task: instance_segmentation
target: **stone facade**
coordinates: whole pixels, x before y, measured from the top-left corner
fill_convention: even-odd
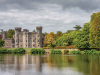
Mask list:
[[[2,34],[0,34],[0,39],[2,39]]]
[[[4,38],[2,38],[5,42],[4,46],[5,44],[4,48],[20,48],[18,47],[27,48],[39,48],[43,47],[44,39],[45,35],[43,34],[42,33],[42,27],[41,26],[37,26],[36,28],[37,32],[29,32],[29,30],[25,29],[24,28],[22,32],[20,27],[15,27],[15,35],[14,33],[13,38],[8,39],[7,37],[6,39],[7,32],[5,31],[3,31],[3,35],[2,33],[3,37]]]

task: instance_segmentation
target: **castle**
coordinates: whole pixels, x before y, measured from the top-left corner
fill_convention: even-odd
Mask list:
[[[4,44],[4,48],[20,48],[18,47],[27,48],[39,48],[43,47],[44,39],[45,35],[43,34],[42,33],[42,27],[41,26],[37,26],[36,28],[37,32],[29,32],[29,30],[25,29],[24,28],[22,32],[20,27],[15,27],[15,35],[14,33],[13,38],[6,38],[7,34],[7,31],[3,31],[2,38],[5,42]]]

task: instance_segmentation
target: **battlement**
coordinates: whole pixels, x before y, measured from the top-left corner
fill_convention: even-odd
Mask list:
[[[29,32],[29,30],[27,29],[23,29],[23,32]]]
[[[21,27],[15,27],[15,30],[21,30]]]
[[[7,31],[3,31],[2,33],[7,33]]]
[[[36,29],[42,29],[42,26],[37,26]]]

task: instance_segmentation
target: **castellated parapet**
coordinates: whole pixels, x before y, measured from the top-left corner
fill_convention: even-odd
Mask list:
[[[15,35],[14,33],[13,38],[9,39],[6,38],[6,33],[8,33],[4,31],[3,34],[4,37],[3,38],[5,42],[4,46],[5,44],[4,48],[20,48],[18,47],[27,48],[39,48],[43,47],[44,39],[45,36],[42,34],[42,27],[41,26],[37,26],[36,29],[38,31],[34,32],[29,32],[29,30],[27,29],[23,29],[23,31],[21,31],[21,27],[15,27]]]

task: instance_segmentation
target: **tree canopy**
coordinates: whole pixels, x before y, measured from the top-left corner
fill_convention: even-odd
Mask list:
[[[76,29],[74,30],[80,30],[82,27],[79,25],[74,26],[76,27],[72,27]]]
[[[7,38],[13,38],[13,36],[15,33],[15,31],[11,29],[9,29],[7,33]]]

